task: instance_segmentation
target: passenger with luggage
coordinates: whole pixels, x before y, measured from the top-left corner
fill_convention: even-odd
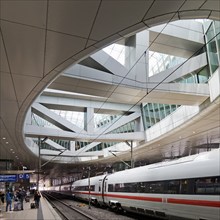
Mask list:
[[[26,195],[26,193],[24,189],[19,189],[16,194],[16,199],[17,197],[16,201],[17,200],[15,205],[14,210],[23,210],[23,202]]]
[[[34,199],[36,208],[39,208],[39,204],[41,196],[38,190],[36,190],[34,194]]]
[[[20,189],[19,192],[20,196],[21,194],[20,198],[21,206],[21,210],[23,210],[23,203],[26,196],[26,190],[25,192],[24,188]]]
[[[18,197],[19,197],[19,192],[17,191],[15,192],[14,201],[14,207],[13,211],[20,211],[21,209],[21,205],[20,201]]]
[[[28,190],[26,191],[25,202],[30,202],[30,191]]]

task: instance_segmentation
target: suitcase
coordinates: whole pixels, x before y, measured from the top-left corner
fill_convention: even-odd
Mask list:
[[[30,206],[31,209],[37,208],[36,207],[35,203],[31,203]]]
[[[15,201],[14,204],[14,209],[12,210],[16,211],[20,211],[21,209],[21,203],[19,201]]]

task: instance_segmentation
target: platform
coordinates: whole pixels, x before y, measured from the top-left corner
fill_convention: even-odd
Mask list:
[[[57,214],[53,208],[44,197],[41,197],[40,202],[39,208],[37,209],[31,209],[30,207],[30,203],[33,202],[33,198],[30,199],[30,202],[24,202],[23,204],[24,210],[19,211],[11,211],[5,212],[6,208],[6,203],[0,205],[1,212],[0,213],[0,220],[14,220],[12,219],[21,220],[61,220],[60,216]],[[14,202],[12,202],[12,210],[13,210],[14,204]]]

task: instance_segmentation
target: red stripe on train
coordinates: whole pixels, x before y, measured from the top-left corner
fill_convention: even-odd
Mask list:
[[[200,200],[179,199],[173,198],[167,198],[167,203],[177,204],[186,205],[202,206],[213,207],[220,207],[220,201],[216,201]],[[110,194],[104,194],[105,197],[109,197],[127,199],[131,199],[145,201],[158,202],[162,202],[162,198],[148,197],[132,196],[128,195]],[[102,194],[95,193],[91,192],[90,195],[98,196],[102,196]],[[76,192],[74,193],[85,194],[90,194],[87,192]]]
[[[181,204],[188,205],[202,206],[215,207],[220,207],[220,201],[216,201],[200,200],[194,200],[182,199],[168,198],[167,201],[167,203]]]
[[[112,194],[106,194],[103,196],[112,197],[118,198],[129,199],[140,200],[145,201],[160,202],[162,202],[162,198],[151,197],[147,197],[133,196],[124,195]]]
[[[112,197],[116,198],[129,199],[140,200],[147,201],[158,202],[162,202],[162,198],[148,197],[132,196],[125,195],[111,194],[104,194],[105,197]],[[91,192],[90,195],[98,196],[102,196],[102,194],[95,193]],[[89,193],[87,192],[73,192],[79,194],[84,194],[89,195]]]

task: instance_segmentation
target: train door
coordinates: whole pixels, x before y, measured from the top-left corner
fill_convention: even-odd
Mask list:
[[[162,209],[160,210],[164,211],[164,214],[167,210],[167,199],[163,194],[162,199]]]
[[[97,192],[98,194],[97,199],[98,197],[98,202],[99,204],[103,204],[103,183],[104,177],[101,177],[98,182],[98,188]]]
[[[101,188],[102,193],[101,191],[102,195],[102,201],[104,205],[105,203],[105,196],[107,193],[107,175],[103,178]]]
[[[102,189],[102,179],[99,179],[98,186],[98,193],[100,196],[102,192],[101,187]]]

